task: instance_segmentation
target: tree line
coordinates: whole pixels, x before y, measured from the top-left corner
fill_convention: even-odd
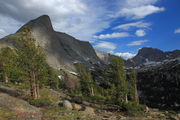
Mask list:
[[[127,75],[125,68],[124,62],[122,58],[118,57],[114,57],[111,61],[111,62],[101,75],[103,78],[104,79],[100,82],[104,84],[105,85],[100,85],[94,78],[93,80],[92,72],[84,65],[79,63],[75,64],[77,71],[79,74],[80,83],[80,87],[78,89],[79,92],[78,93],[83,96],[101,96],[105,98],[106,100],[110,101],[114,104],[120,105],[127,104],[129,101],[135,103],[135,104],[139,104],[139,99],[137,89],[137,73],[135,69],[134,68],[130,70],[130,71]]]

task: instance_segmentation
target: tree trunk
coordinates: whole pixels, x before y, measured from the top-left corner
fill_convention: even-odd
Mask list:
[[[94,93],[94,89],[95,88],[91,87],[91,95],[94,96],[95,94]]]
[[[31,95],[33,99],[37,99],[38,97],[38,95],[37,90],[38,92],[37,88],[35,76],[35,73],[33,71],[31,74],[31,78],[30,82],[31,86]]]
[[[126,93],[125,96],[125,103],[128,103],[128,98]]]
[[[39,87],[39,81],[37,81],[36,84],[36,88],[37,98],[41,97],[40,96]]]
[[[9,82],[8,77],[6,73],[7,72],[3,72],[3,80],[6,84],[7,83]]]
[[[138,105],[139,103],[139,98],[137,89],[137,85],[135,83],[135,101]]]

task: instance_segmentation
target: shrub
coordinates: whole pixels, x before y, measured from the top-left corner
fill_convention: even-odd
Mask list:
[[[30,104],[35,106],[38,107],[43,107],[50,106],[52,103],[52,101],[46,98],[41,98],[39,99],[30,99],[29,102]]]
[[[134,116],[140,115],[140,114],[144,112],[145,108],[145,106],[140,104],[138,104],[134,102],[130,102],[123,104],[124,109],[126,110],[129,115]]]
[[[88,99],[92,101],[96,101],[96,102],[100,101],[105,100],[105,97],[98,95],[94,95],[96,96],[91,96],[85,97]]]

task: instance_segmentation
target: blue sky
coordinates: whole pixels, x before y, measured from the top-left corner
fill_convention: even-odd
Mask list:
[[[170,51],[176,49],[180,49],[180,35],[178,31],[180,27],[180,14],[177,12],[180,12],[180,1],[178,0],[160,0],[162,1],[157,1],[150,5],[152,5],[160,8],[164,8],[162,10],[149,14],[140,18],[135,19],[130,17],[131,18],[127,18],[126,16],[115,18],[111,23],[109,28],[105,29],[101,32],[97,33],[96,36],[102,36],[100,37],[99,37],[98,41],[104,41],[98,43],[100,44],[94,43],[93,44],[97,49],[111,52],[117,55],[120,55],[127,58],[132,56],[137,53],[138,49],[144,47],[149,47],[158,48],[164,51]],[[144,26],[129,27],[129,29],[113,29],[119,25],[123,28],[122,26],[124,25],[137,24],[139,21],[140,25],[147,23],[148,24],[143,27]],[[111,36],[112,38],[103,36],[101,35],[105,35],[115,33],[123,33],[121,32],[127,33],[130,35],[125,35],[121,37],[116,37]],[[113,48],[109,47],[109,49],[104,49],[102,48],[107,45],[107,47],[109,42],[110,46],[114,46]],[[103,46],[103,43],[107,43],[105,45]],[[142,6],[137,6],[140,7]]]
[[[30,20],[45,14],[49,15],[52,21],[53,27],[57,31],[65,32],[75,37],[80,40],[88,41],[92,44],[95,49],[106,52],[121,56],[125,58],[130,58],[134,56],[140,48],[145,47],[149,47],[158,48],[164,51],[170,51],[176,49],[180,49],[180,0],[50,0],[30,0],[26,1],[22,0],[0,0],[0,38],[12,33],[16,32],[21,26]]]

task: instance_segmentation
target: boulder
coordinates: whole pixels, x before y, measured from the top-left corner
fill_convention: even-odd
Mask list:
[[[67,100],[64,100],[63,103],[63,107],[69,110],[72,110],[73,108],[72,104],[70,104],[72,103]]]
[[[83,100],[82,101],[82,97],[78,96],[74,96],[72,99],[75,103],[80,104],[82,104]]]
[[[82,106],[78,104],[75,104],[74,102],[73,106],[73,110],[77,110],[78,111],[82,109]]]
[[[89,107],[85,107],[85,108],[84,112],[88,114],[94,114],[95,113],[93,108]]]
[[[171,116],[170,115],[169,120],[179,120],[179,118],[175,116]]]
[[[27,102],[23,100],[9,95],[4,93],[0,93],[0,107],[3,108],[4,108],[10,111],[11,112],[13,112],[18,120],[41,120],[42,116],[42,114],[40,110],[40,109],[37,108],[31,105]]]

